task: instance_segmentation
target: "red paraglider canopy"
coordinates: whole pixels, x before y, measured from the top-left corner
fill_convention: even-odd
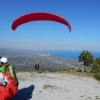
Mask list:
[[[40,12],[36,12],[38,13],[34,13],[26,14],[16,19],[12,24],[12,27],[11,25],[12,30],[15,30],[19,25],[32,21],[45,20],[58,22],[66,25],[67,26],[68,26],[70,32],[71,30],[71,26],[68,22],[68,21],[61,17],[57,15],[49,13],[45,13],[44,11],[44,13]]]
[[[10,98],[12,98],[18,91],[18,87],[16,83],[9,74],[3,74],[3,76],[7,77],[7,79],[9,82],[9,84],[5,86],[0,86],[0,100],[10,100]]]

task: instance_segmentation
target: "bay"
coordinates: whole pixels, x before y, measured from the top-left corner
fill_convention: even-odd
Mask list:
[[[45,52],[48,52],[50,56],[59,57],[66,58],[75,59],[73,60],[78,60],[78,58],[80,54],[82,51],[80,50],[50,50]],[[89,51],[94,57],[95,60],[97,58],[100,57],[100,51]]]

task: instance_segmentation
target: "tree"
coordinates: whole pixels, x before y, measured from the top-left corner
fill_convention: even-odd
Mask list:
[[[82,50],[82,54],[81,52],[78,58],[78,61],[81,62],[83,62],[83,67],[84,65],[83,69],[83,73],[85,70],[85,66],[87,66],[87,67],[92,65],[94,61],[94,58],[92,54],[86,50],[84,50],[83,52]]]

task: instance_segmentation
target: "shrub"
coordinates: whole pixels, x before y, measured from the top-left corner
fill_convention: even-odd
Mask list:
[[[97,72],[95,75],[96,79],[100,80],[100,72]]]
[[[100,72],[100,65],[95,62],[92,67],[91,72],[94,73]]]
[[[93,70],[92,68],[91,72],[93,73],[97,73],[97,70]]]
[[[83,71],[79,68],[80,69],[76,69],[77,72],[81,72]]]

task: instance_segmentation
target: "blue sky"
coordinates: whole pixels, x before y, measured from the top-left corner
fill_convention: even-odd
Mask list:
[[[22,49],[27,50],[25,49],[34,50],[82,50],[91,50],[100,51],[100,0],[0,0],[0,47],[5,48],[18,49]],[[31,22],[21,25],[14,31],[12,31],[11,26],[14,20],[19,17],[25,14],[31,13],[33,12],[47,12],[59,15],[60,16],[67,20],[71,25],[72,27],[72,31],[73,32],[69,33],[68,29],[69,28],[64,25],[60,23],[49,21],[39,21]]]

